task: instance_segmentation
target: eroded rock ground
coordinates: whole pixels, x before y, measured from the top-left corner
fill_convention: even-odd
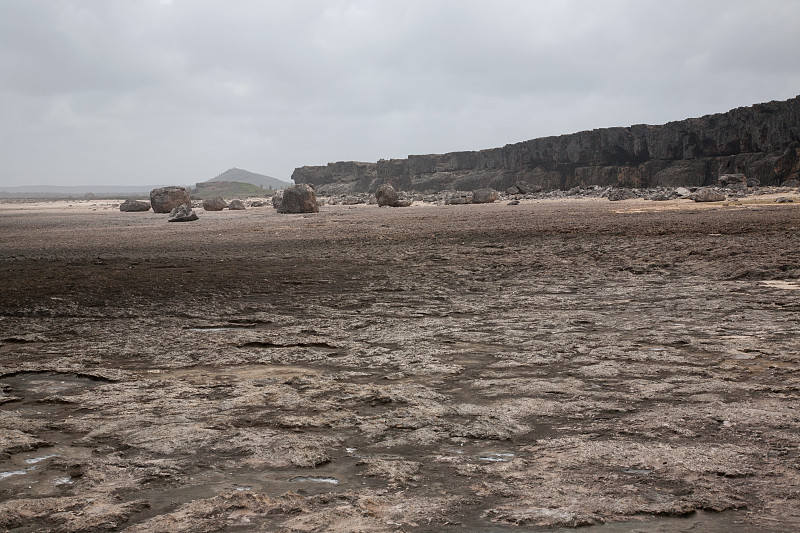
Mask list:
[[[279,215],[271,209],[210,213],[189,224],[168,224],[163,215],[100,210],[38,210],[3,204],[0,214],[0,528],[11,531],[540,531],[593,524],[587,531],[795,531],[800,525],[800,205],[794,204],[569,200],[544,202],[406,208],[327,206],[315,215]]]

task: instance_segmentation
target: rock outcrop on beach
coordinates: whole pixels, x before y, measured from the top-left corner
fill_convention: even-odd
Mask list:
[[[389,184],[382,184],[375,193],[376,200],[379,207],[388,206],[395,206],[399,201],[398,195],[394,188]]]
[[[221,197],[213,197],[204,200],[202,204],[205,211],[221,211],[228,207],[228,203]]]
[[[568,189],[595,185],[619,187],[701,186],[714,185],[722,175],[743,174],[746,180],[757,180],[764,185],[777,185],[788,180],[800,178],[800,96],[786,101],[764,103],[716,114],[658,125],[641,125],[599,129],[554,137],[540,138],[486,150],[410,156],[405,159],[381,160],[375,163],[348,161],[296,168],[292,175],[294,182],[314,185],[319,193],[344,193],[373,191],[382,183],[389,183],[399,190],[429,192],[447,189],[466,190],[489,188],[504,190],[520,182],[549,189]]]
[[[175,208],[181,205],[191,206],[191,198],[188,192],[184,187],[171,186],[153,189],[150,193],[150,201],[152,208],[155,213],[169,213]]]
[[[140,212],[149,211],[151,206],[149,202],[130,199],[126,199],[119,207],[121,212]]]
[[[281,191],[273,197],[273,205],[279,213],[315,213],[319,211],[314,188],[306,184],[297,184]]]

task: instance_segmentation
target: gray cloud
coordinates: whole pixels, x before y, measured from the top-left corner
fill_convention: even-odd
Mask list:
[[[123,184],[203,181],[234,165],[288,180],[294,166],[347,159],[374,161],[382,157],[494,147],[531,138],[607,126],[665,122],[798,95],[800,84],[800,37],[794,28],[800,20],[800,3],[793,0],[672,2],[634,0],[598,1],[298,1],[118,0],[8,0],[0,3],[0,142],[5,146],[0,184]]]

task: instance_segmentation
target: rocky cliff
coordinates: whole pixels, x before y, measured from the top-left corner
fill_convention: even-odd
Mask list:
[[[540,138],[486,150],[425,155],[412,155],[405,159],[380,160],[376,163],[352,162],[329,163],[325,166],[305,166],[295,169],[291,178],[297,183],[307,183],[332,191],[373,191],[385,181],[402,190],[428,192],[446,189],[471,189],[490,187],[502,190],[521,180],[550,190],[594,185],[623,187],[696,186],[715,184],[721,174],[744,173],[748,179],[757,179],[765,186],[800,177],[800,96],[786,101],[766,103],[735,109],[728,112],[652,126],[644,125],[600,129],[553,137]]]

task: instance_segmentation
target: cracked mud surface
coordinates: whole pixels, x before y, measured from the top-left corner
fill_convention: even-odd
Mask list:
[[[794,531],[800,522],[800,205],[569,200],[525,203],[380,209],[373,206],[327,206],[315,215],[278,215],[271,209],[208,213],[192,224],[170,224],[153,213],[0,207],[0,529],[12,531],[549,531],[590,524],[588,531]]]

